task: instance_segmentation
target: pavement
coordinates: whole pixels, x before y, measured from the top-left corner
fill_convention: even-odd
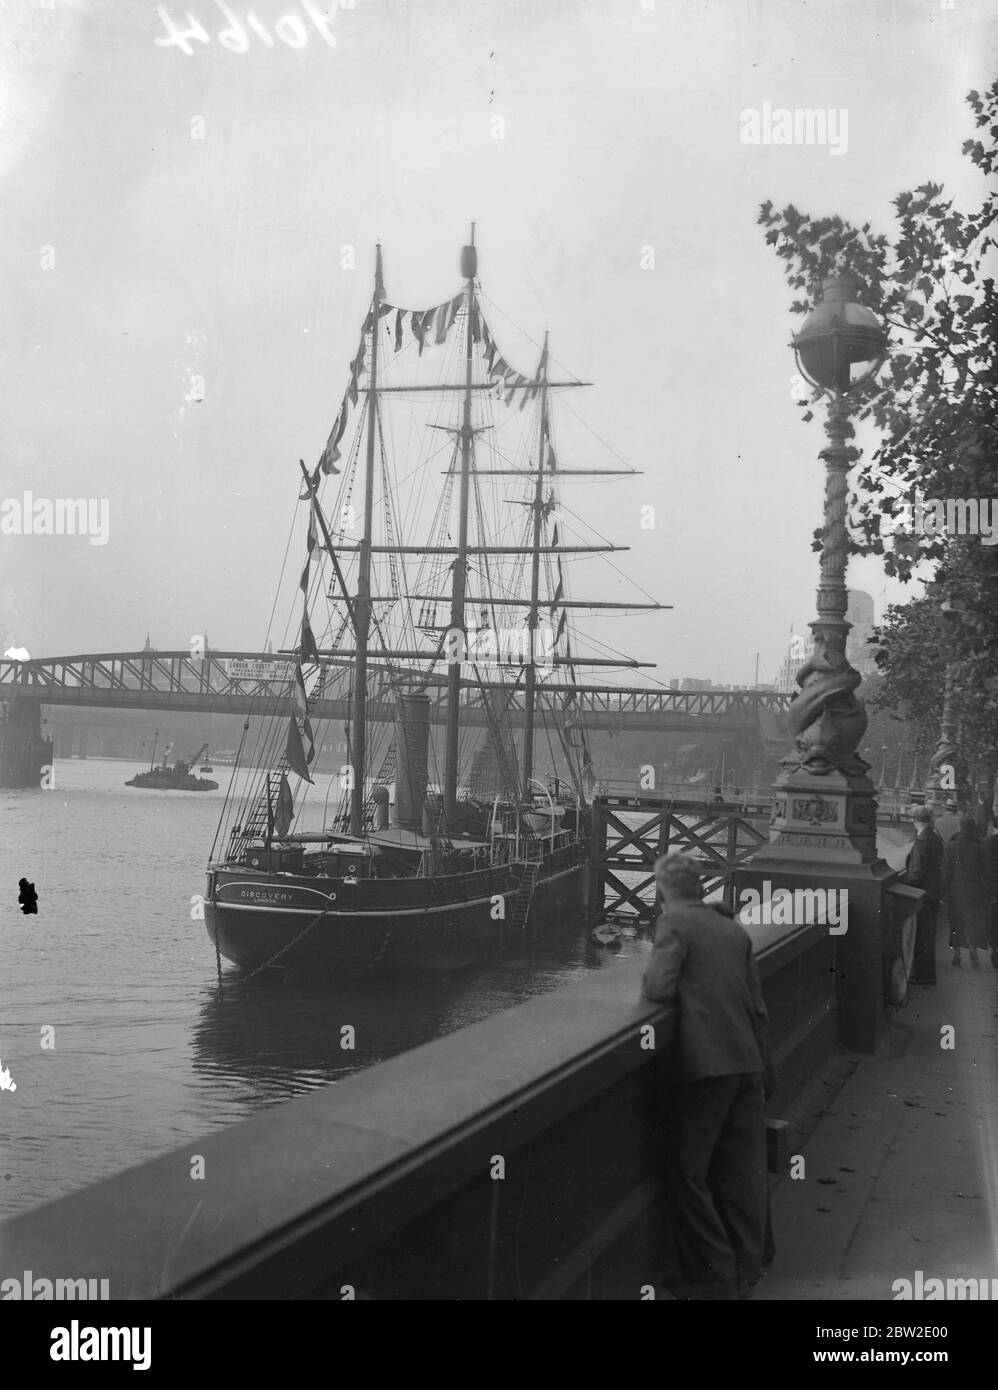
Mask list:
[[[790,1148],[803,1159],[803,1177],[781,1176],[772,1192],[772,1214],[777,1256],[753,1295],[753,1300],[892,1300],[894,1281],[936,1278],[996,1279],[987,1297],[998,1296],[998,974],[980,952],[981,970],[972,971],[965,953],[962,968],[952,968],[941,924],[937,948],[937,986],[912,988],[908,1006],[897,1014],[887,1045],[878,1056],[844,1053],[837,1065],[850,1075],[822,1109],[808,1137]]]

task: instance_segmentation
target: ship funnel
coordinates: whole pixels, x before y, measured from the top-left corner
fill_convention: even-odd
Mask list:
[[[429,714],[429,696],[422,694],[407,694],[399,697],[395,728],[397,764],[396,769],[396,822],[398,826],[418,831],[422,828],[422,812],[427,790],[428,776]]]
[[[371,795],[374,806],[374,822],[373,829],[378,830],[383,830],[387,828],[389,823],[389,789],[382,785],[376,785],[372,788]]]
[[[461,274],[463,278],[468,279],[474,277],[477,273],[477,248],[473,245],[467,245],[462,248],[461,257]]]

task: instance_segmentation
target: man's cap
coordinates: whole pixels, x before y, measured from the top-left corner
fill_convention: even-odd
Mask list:
[[[913,820],[922,823],[931,823],[933,819],[932,813],[928,807],[922,805],[915,808],[913,815]]]
[[[958,809],[956,801],[951,798],[946,799],[944,804],[946,810],[954,812]]]

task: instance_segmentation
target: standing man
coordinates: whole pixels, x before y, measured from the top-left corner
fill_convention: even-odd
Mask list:
[[[674,1070],[677,1081],[678,1164],[676,1237],[683,1282],[673,1291],[682,1299],[728,1299],[747,1295],[760,1277],[766,1217],[767,1187],[764,1101],[771,1089],[767,1015],[750,937],[739,924],[703,902],[696,860],[683,852],[673,852],[656,860],[655,875],[663,906],[643,987],[644,998],[667,1005],[674,1020]]]
[[[944,811],[935,822],[935,828],[944,843],[951,841],[961,830],[961,817],[959,813],[957,802],[949,797],[944,804]]]
[[[910,886],[923,889],[925,896],[917,916],[911,984],[931,986],[936,985],[936,933],[940,899],[942,894],[942,866],[944,850],[943,840],[934,826],[931,809],[919,805],[912,814],[916,835],[907,857],[903,880]]]
[[[974,969],[980,968],[977,950],[987,943],[992,892],[990,859],[981,841],[976,821],[972,815],[961,816],[960,832],[945,845],[942,868],[942,883],[950,924],[950,939],[953,966],[961,966],[961,949],[966,945]]]

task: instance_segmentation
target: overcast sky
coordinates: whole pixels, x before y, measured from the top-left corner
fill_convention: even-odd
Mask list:
[[[332,20],[335,48],[323,39],[303,0],[231,0],[231,14],[256,16],[273,46],[250,29],[246,53],[230,52],[217,39],[227,20],[217,0],[157,5],[134,0],[5,0],[0,152],[3,187],[0,433],[1,496],[106,498],[111,532],[103,547],[82,537],[0,536],[0,639],[36,656],[140,648],[148,630],[159,648],[183,647],[204,630],[215,647],[260,647],[295,502],[297,458],[317,459],[337,409],[369,296],[374,241],[383,242],[387,297],[405,305],[435,304],[460,288],[458,257],[471,219],[477,221],[481,280],[506,357],[529,370],[546,327],[558,362],[596,385],[570,403],[642,478],[578,490],[571,504],[632,551],[618,562],[674,611],[639,620],[615,643],[660,666],[656,677],[698,676],[737,684],[775,677],[790,630],[812,619],[818,565],[809,540],[822,508],[821,426],[803,426],[791,400],[790,293],[755,220],[761,200],[864,221],[892,234],[891,197],[932,177],[970,204],[980,200],[979,178],[959,148],[974,130],[962,97],[992,80],[997,34],[994,3],[929,0],[713,0],[408,0],[361,0]],[[739,113],[764,105],[846,110],[847,148],[741,144]],[[210,37],[190,54],[154,42],[189,12]],[[850,584],[891,600],[878,563],[852,561]],[[272,39],[278,17],[299,16],[284,27],[299,49]],[[640,508],[656,507],[656,529],[639,529]],[[357,270],[341,269],[342,246],[356,246]],[[204,378],[204,400],[190,401],[192,374]],[[613,462],[596,451],[577,466]]]

